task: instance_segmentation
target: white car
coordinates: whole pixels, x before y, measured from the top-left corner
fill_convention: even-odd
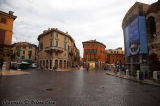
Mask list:
[[[37,68],[37,63],[32,63],[32,68]]]

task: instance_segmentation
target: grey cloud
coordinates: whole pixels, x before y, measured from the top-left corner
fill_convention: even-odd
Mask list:
[[[128,10],[136,1],[137,0],[114,0],[110,1],[106,0],[76,0],[78,1],[72,0],[56,0],[58,1],[52,0],[0,0],[0,10],[7,12],[11,10],[12,10],[16,13],[14,13],[17,17],[14,24],[13,32],[14,32],[13,36],[13,40],[16,41],[28,41],[32,43],[38,44],[37,37],[42,31],[47,29],[50,27],[56,27],[61,30],[65,32],[66,31],[74,38],[77,46],[80,50],[81,54],[82,57],[83,55],[83,51],[82,42],[88,40],[95,39],[105,44],[107,49],[116,48],[120,46],[123,47],[124,44],[123,39],[123,34],[121,26],[122,20],[125,14]],[[139,0],[146,3],[150,3],[152,2],[149,0]],[[156,0],[151,1],[155,2]]]

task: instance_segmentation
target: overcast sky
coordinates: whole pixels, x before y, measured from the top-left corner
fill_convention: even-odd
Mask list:
[[[57,28],[62,31],[67,32],[75,39],[76,46],[80,49],[81,56],[83,56],[83,51],[82,42],[84,41],[97,39],[95,40],[102,42],[106,45],[106,49],[114,49],[118,47],[123,47],[124,45],[122,28],[121,27],[122,20],[124,16],[128,10],[136,1],[136,0],[0,0],[0,10],[7,12],[11,10],[15,12],[14,15],[18,16],[14,23],[12,44],[13,43],[21,41],[26,41],[38,45],[37,37],[42,31],[47,29],[50,28]],[[138,0],[140,2],[146,3],[150,4],[157,1],[158,0]]]

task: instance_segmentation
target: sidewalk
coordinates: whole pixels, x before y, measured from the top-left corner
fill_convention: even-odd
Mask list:
[[[1,71],[0,72],[0,76],[7,76],[18,75],[31,74],[28,72],[21,71],[15,70],[4,70],[6,71],[3,70]]]
[[[60,72],[69,71],[73,71],[80,70],[80,68],[71,68],[67,69],[57,69],[56,71]]]
[[[136,77],[131,76],[127,75],[120,75],[120,74],[118,71],[117,74],[113,72],[109,71],[106,71],[106,74],[114,76],[125,79],[135,81],[141,83],[148,84],[160,87],[160,83],[157,83],[152,80],[137,80]]]

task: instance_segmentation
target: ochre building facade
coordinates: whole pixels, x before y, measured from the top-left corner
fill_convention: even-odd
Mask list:
[[[17,42],[16,44],[15,42],[12,46],[12,49],[13,53],[11,57],[12,61],[16,61],[16,59],[21,58],[24,60],[31,60],[33,62],[37,63],[37,46],[34,44],[33,44],[26,42]]]
[[[16,16],[14,16],[12,11],[9,11],[9,13],[6,13],[2,11],[0,11],[0,67],[1,69],[3,64],[5,61],[5,68],[9,68],[10,60],[10,54],[12,53],[11,48],[12,39],[13,27],[14,20],[16,19]]]
[[[48,30],[44,30],[43,33],[38,36],[39,46],[38,58],[38,62],[39,68],[43,69],[52,70],[56,69],[61,71],[62,70],[63,70],[75,67],[80,64],[80,58],[79,51],[76,46],[75,43],[74,39],[67,33],[69,32],[63,32],[56,28],[49,28]]]

